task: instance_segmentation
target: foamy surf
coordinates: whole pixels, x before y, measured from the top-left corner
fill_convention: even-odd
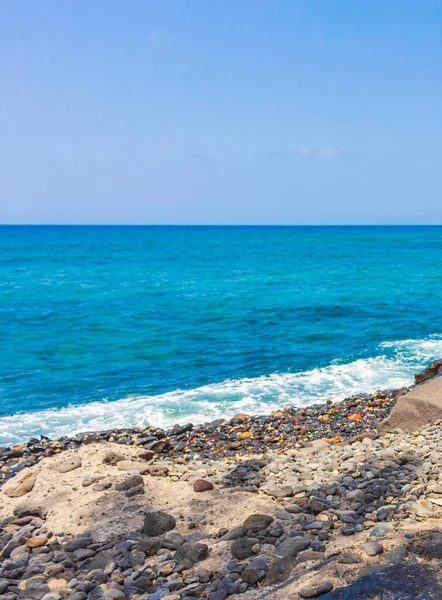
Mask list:
[[[304,372],[276,374],[260,377],[226,381],[189,390],[178,390],[154,396],[134,396],[111,402],[105,400],[62,408],[14,415],[0,418],[0,445],[6,446],[21,442],[31,437],[46,435],[54,438],[86,431],[103,430],[114,428],[144,427],[152,425],[166,428],[176,423],[199,423],[221,418],[228,418],[236,413],[263,414],[286,405],[306,406],[328,400],[337,401],[357,393],[400,387],[412,384],[415,372],[425,367],[430,361],[442,356],[442,336],[434,336],[425,340],[410,340],[386,342],[380,345],[378,356],[345,363],[338,363]]]

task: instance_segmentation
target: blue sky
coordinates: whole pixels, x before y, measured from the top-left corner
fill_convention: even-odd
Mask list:
[[[367,0],[205,0],[40,0],[2,0],[0,36],[0,223],[242,223],[259,224],[442,223],[442,3],[435,0]]]

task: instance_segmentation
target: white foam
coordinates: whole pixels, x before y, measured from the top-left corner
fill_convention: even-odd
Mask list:
[[[0,418],[0,445],[11,445],[42,434],[57,437],[64,435],[73,435],[79,432],[117,428],[154,426],[167,427],[177,423],[199,423],[220,418],[227,418],[238,412],[253,414],[264,414],[286,405],[306,406],[329,399],[336,401],[357,393],[399,387],[411,384],[415,372],[423,368],[432,360],[442,356],[442,336],[433,336],[425,340],[410,340],[382,343],[377,356],[346,363],[334,363],[325,367],[297,373],[288,373],[226,381],[189,390],[179,390],[155,396],[134,396],[111,402],[105,400],[57,409],[51,409]]]

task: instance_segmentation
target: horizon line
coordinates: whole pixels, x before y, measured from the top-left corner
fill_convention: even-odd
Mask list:
[[[375,223],[354,223],[348,224],[342,223],[320,224],[315,223],[297,224],[290,224],[272,223],[264,224],[242,223],[237,224],[225,223],[205,223],[201,224],[195,223],[182,224],[164,223],[143,223],[139,224],[133,223],[0,223],[0,227],[104,227],[167,227],[175,227],[179,228],[192,227],[254,227],[287,227],[325,227],[391,227],[442,227],[442,222],[433,224],[419,223],[385,223],[381,224]]]

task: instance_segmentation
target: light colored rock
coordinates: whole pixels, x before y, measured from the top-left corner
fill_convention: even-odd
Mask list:
[[[8,497],[13,498],[20,497],[25,495],[32,491],[36,482],[37,474],[36,470],[32,471],[28,471],[23,473],[23,475],[13,479],[6,483],[3,487],[3,491]]]
[[[150,466],[144,462],[139,461],[125,460],[120,460],[116,465],[119,470],[131,472],[135,472],[142,475],[149,472]]]
[[[54,469],[60,473],[66,473],[81,467],[82,462],[78,454],[72,454],[68,456],[62,456],[62,458],[54,465]]]
[[[380,431],[383,432],[399,428],[405,432],[411,433],[421,429],[426,425],[432,424],[441,419],[442,419],[442,377],[438,377],[427,382],[417,386],[404,395],[399,398],[390,415],[380,426]]]

